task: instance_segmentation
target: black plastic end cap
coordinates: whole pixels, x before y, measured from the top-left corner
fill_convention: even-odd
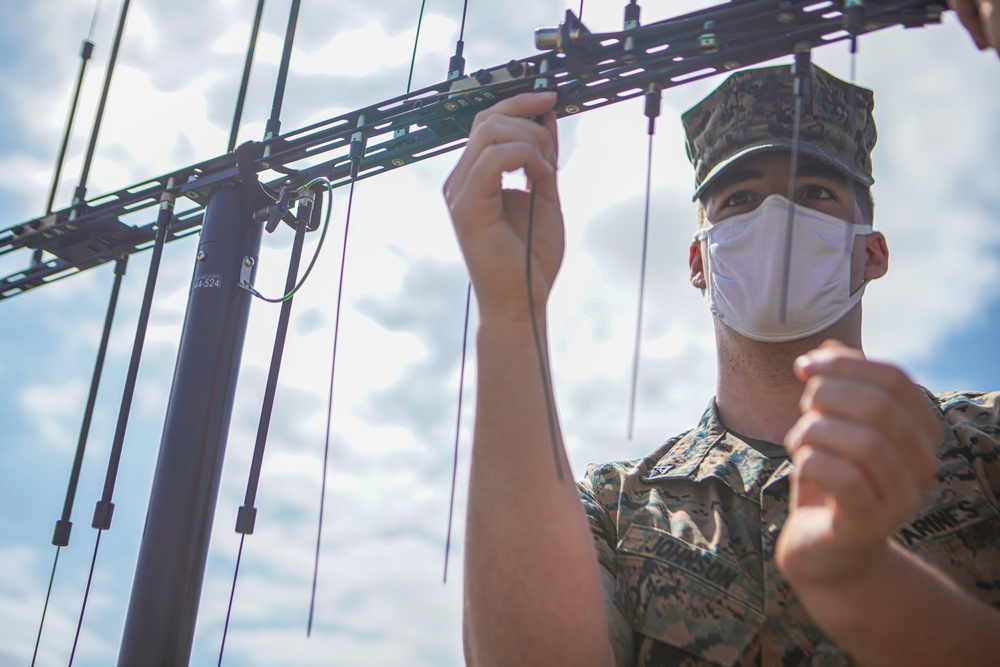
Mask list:
[[[72,522],[68,521],[60,520],[56,522],[56,524],[52,539],[52,544],[58,547],[68,546],[72,526]]]

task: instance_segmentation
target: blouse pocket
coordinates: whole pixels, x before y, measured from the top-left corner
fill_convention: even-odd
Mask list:
[[[764,623],[762,583],[754,580],[733,562],[719,555],[693,545],[655,528],[633,524],[628,529],[617,548],[618,572],[616,595],[618,604],[635,630],[640,634],[713,664],[728,667],[736,664],[744,655]]]

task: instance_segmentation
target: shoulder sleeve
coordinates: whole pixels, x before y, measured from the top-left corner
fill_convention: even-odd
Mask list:
[[[958,440],[967,450],[972,468],[983,487],[986,496],[995,506],[1000,507],[997,499],[1000,498],[1000,392],[962,392],[937,395],[943,416],[947,425],[952,428]]]
[[[591,532],[594,538],[595,546],[600,564],[609,571],[615,572],[617,566],[615,553],[618,540],[616,522],[621,480],[613,464],[588,465],[587,475],[577,485]]]

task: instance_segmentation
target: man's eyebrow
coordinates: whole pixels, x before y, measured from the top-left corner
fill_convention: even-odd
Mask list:
[[[717,191],[730,186],[734,184],[752,180],[757,180],[762,179],[764,175],[762,171],[757,169],[744,168],[742,169],[731,169],[719,176],[711,188],[713,192]]]
[[[846,182],[846,177],[841,171],[836,168],[821,162],[809,162],[802,165],[797,168],[797,176],[802,177],[820,177],[832,179],[842,182]]]

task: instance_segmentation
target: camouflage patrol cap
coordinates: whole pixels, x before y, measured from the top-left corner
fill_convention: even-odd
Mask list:
[[[791,150],[795,109],[791,66],[786,65],[740,71],[733,74],[702,101],[682,115],[688,156],[695,170],[695,200],[727,168],[742,158],[757,152],[771,150]],[[811,66],[810,76],[803,88],[799,151],[834,167],[865,186],[873,184],[871,155],[877,136],[873,118],[874,96],[872,91],[844,82],[818,67]]]

